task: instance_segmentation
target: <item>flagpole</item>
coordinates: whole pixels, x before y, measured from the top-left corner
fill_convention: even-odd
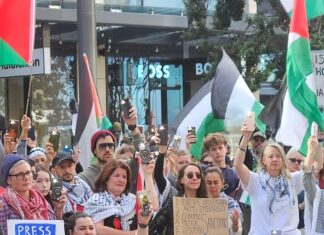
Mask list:
[[[31,88],[33,78],[32,71],[33,65],[29,65],[30,69],[30,75],[29,84],[27,98],[26,104],[25,115],[27,116],[29,105],[30,100]]]

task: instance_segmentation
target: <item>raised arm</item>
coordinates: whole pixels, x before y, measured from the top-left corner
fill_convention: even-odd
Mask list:
[[[237,174],[244,185],[247,186],[249,182],[250,178],[250,171],[246,165],[244,163],[246,150],[248,145],[248,143],[253,132],[248,130],[246,121],[244,121],[242,127],[241,131],[242,129],[243,136],[240,143],[235,156],[234,162],[234,166],[237,173]]]

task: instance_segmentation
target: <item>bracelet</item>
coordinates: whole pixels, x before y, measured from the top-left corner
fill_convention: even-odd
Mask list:
[[[239,145],[239,149],[244,152],[246,151],[246,147],[243,147]]]
[[[148,227],[148,224],[144,224],[138,223],[138,225],[140,228],[144,228],[143,229]]]
[[[136,124],[134,125],[128,125],[128,129],[132,131],[134,131],[136,129],[137,125]]]

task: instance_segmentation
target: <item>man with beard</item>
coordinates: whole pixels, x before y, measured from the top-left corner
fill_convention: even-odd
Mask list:
[[[96,132],[92,135],[91,142],[91,149],[96,159],[96,163],[93,163],[82,172],[79,175],[90,187],[93,191],[94,190],[94,186],[96,179],[100,172],[102,167],[107,163],[111,162],[112,161],[115,149],[115,138],[113,134],[109,131],[107,130],[100,130]]]
[[[78,176],[76,174],[76,166],[75,162],[72,157],[72,156],[67,153],[61,152],[54,158],[52,162],[53,172],[55,176],[62,180],[63,187],[67,192],[67,200],[66,204],[64,208],[64,213],[72,211],[76,211],[83,212],[84,207],[87,201],[90,197],[92,195],[92,191],[87,183]]]

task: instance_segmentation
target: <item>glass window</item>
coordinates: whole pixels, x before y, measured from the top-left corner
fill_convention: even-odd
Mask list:
[[[42,146],[47,142],[49,132],[55,129],[60,132],[61,136],[60,141],[61,146],[67,145],[71,145],[71,116],[69,104],[75,96],[73,73],[73,69],[75,66],[75,61],[73,56],[61,57],[57,56],[51,58],[51,74],[47,75],[41,75],[33,77],[31,103],[32,113],[32,119],[36,132],[38,144]]]

